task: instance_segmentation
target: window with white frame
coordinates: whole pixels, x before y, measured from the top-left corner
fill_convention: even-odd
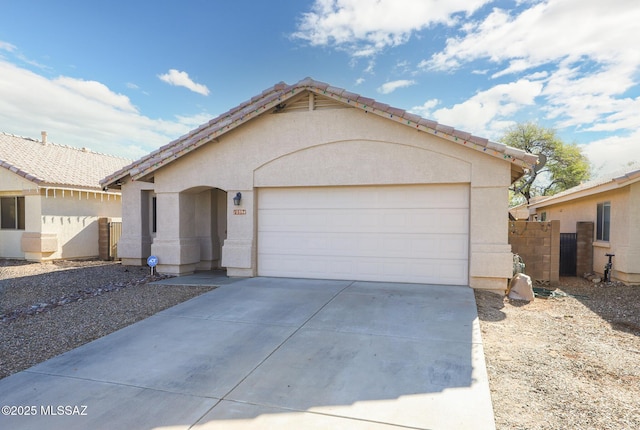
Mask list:
[[[610,225],[611,209],[610,202],[597,203],[597,213],[596,236],[596,240],[608,242],[610,235]]]
[[[16,196],[17,197],[0,197],[0,229],[7,230],[25,230],[25,198]]]

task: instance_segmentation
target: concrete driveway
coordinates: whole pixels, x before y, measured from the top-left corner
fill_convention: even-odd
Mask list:
[[[232,280],[198,276],[175,278],[170,282],[226,284],[212,291],[0,381],[0,406],[5,406],[0,417],[0,428],[13,429],[211,429],[495,429],[489,389],[473,291],[467,287],[340,281],[262,278]],[[22,416],[4,415],[8,411]]]

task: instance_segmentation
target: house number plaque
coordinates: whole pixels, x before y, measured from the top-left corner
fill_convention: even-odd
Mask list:
[[[234,209],[233,213],[235,214],[233,215],[246,215],[246,209]]]

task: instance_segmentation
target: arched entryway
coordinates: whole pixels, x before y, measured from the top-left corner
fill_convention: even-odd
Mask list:
[[[158,257],[158,272],[162,273],[183,274],[192,273],[197,270],[212,270],[221,268],[222,245],[226,239],[227,229],[227,192],[221,189],[205,186],[197,186],[178,192],[164,192],[156,190],[156,205],[157,229],[151,245],[151,253]]]
[[[182,200],[185,204],[193,204],[194,208],[184,208],[188,214],[192,214],[193,218],[194,233],[200,248],[200,261],[196,266],[196,270],[210,270],[221,269],[222,246],[227,234],[227,192],[218,188],[198,187],[183,191],[194,198]]]

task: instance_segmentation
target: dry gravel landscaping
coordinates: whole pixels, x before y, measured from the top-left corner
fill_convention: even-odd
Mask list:
[[[190,286],[166,286],[150,285],[150,269],[141,267],[123,266],[118,263],[97,261],[64,261],[42,264],[0,260],[0,378],[25,369],[40,362],[103,336],[212,289],[210,287]]]
[[[512,301],[496,294],[475,291],[497,429],[548,429],[601,430],[640,429],[640,286],[626,286],[618,284],[594,284],[582,278],[561,278],[556,298],[538,298],[531,302]]]
[[[614,284],[595,285],[581,278],[562,278],[555,298],[537,299],[530,303],[514,301],[489,292],[475,291],[497,429],[577,429],[640,429],[640,286],[632,287]],[[97,261],[76,261],[41,264],[0,260],[0,379],[133,323],[166,308],[208,291],[210,287],[150,285],[149,269]]]

